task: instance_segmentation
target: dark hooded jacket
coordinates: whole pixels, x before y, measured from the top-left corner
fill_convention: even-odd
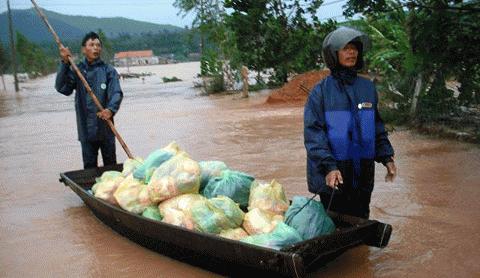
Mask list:
[[[75,99],[75,104],[78,135],[78,140],[83,142],[90,141],[100,141],[113,138],[114,135],[104,120],[101,119],[96,116],[98,109],[79,78],[75,74],[68,65],[61,63],[57,73],[55,87],[58,92],[67,96],[72,94],[73,90],[76,90]],[[123,93],[120,86],[119,77],[115,69],[111,66],[106,64],[99,59],[89,65],[85,59],[77,65],[103,107],[110,110],[114,114],[118,111],[123,97]]]
[[[332,74],[323,80],[313,88],[306,103],[304,113],[304,141],[307,153],[307,179],[309,191],[313,193],[330,192],[330,187],[326,186],[325,177],[331,170],[340,170],[344,181],[343,187],[344,191],[353,190],[362,190],[372,192],[374,184],[374,161],[385,163],[391,160],[394,152],[377,109],[378,99],[374,84],[370,80],[356,75],[356,71],[363,67],[363,51],[369,47],[368,37],[359,31],[345,27],[340,27],[325,37],[323,45],[323,57]],[[355,43],[360,52],[354,69],[345,69],[338,64],[337,52],[350,42]]]

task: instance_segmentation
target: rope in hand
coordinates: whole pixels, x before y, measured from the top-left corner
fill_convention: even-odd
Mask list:
[[[327,212],[330,211],[330,208],[333,200],[334,194],[337,189],[335,187],[332,191],[332,194],[331,194],[327,209],[326,210]]]

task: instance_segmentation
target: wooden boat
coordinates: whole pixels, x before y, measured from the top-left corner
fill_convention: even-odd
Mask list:
[[[391,225],[372,220],[368,220],[334,213],[329,213],[336,225],[337,229],[333,234],[318,237],[276,250],[262,247],[220,237],[215,235],[193,231],[165,223],[152,220],[129,212],[96,198],[88,191],[95,182],[95,178],[101,175],[104,171],[111,170],[121,171],[123,166],[119,164],[114,166],[60,173],[60,181],[71,188],[84,202],[91,210],[95,216],[118,233],[141,245],[171,257],[209,270],[217,273],[232,276],[246,275],[250,273],[256,276],[273,276],[302,277],[308,272],[323,265],[348,249],[363,244],[382,248],[388,245],[392,229]]]

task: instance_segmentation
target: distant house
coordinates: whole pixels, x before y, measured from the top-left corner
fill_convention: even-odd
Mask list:
[[[128,66],[150,65],[155,64],[159,64],[159,58],[153,55],[153,50],[142,50],[140,51],[127,51],[115,53],[114,58],[114,62],[115,66],[123,67]]]
[[[201,57],[201,54],[199,53],[189,53],[188,55],[188,59],[191,61],[200,61]]]

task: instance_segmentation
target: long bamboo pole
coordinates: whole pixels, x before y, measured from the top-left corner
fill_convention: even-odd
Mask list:
[[[88,93],[93,100],[100,112],[104,110],[102,105],[97,98],[86,80],[76,65],[72,57],[68,56],[68,59],[73,69],[85,87]],[[42,12],[37,4],[34,0],[31,1],[40,17],[41,17],[49,30],[52,34],[59,48],[63,48],[65,46],[61,42],[59,37],[50,24],[47,18],[43,12]],[[107,119],[109,120],[105,120],[126,153],[128,157],[132,159],[134,158],[128,147],[116,129],[111,119]]]

